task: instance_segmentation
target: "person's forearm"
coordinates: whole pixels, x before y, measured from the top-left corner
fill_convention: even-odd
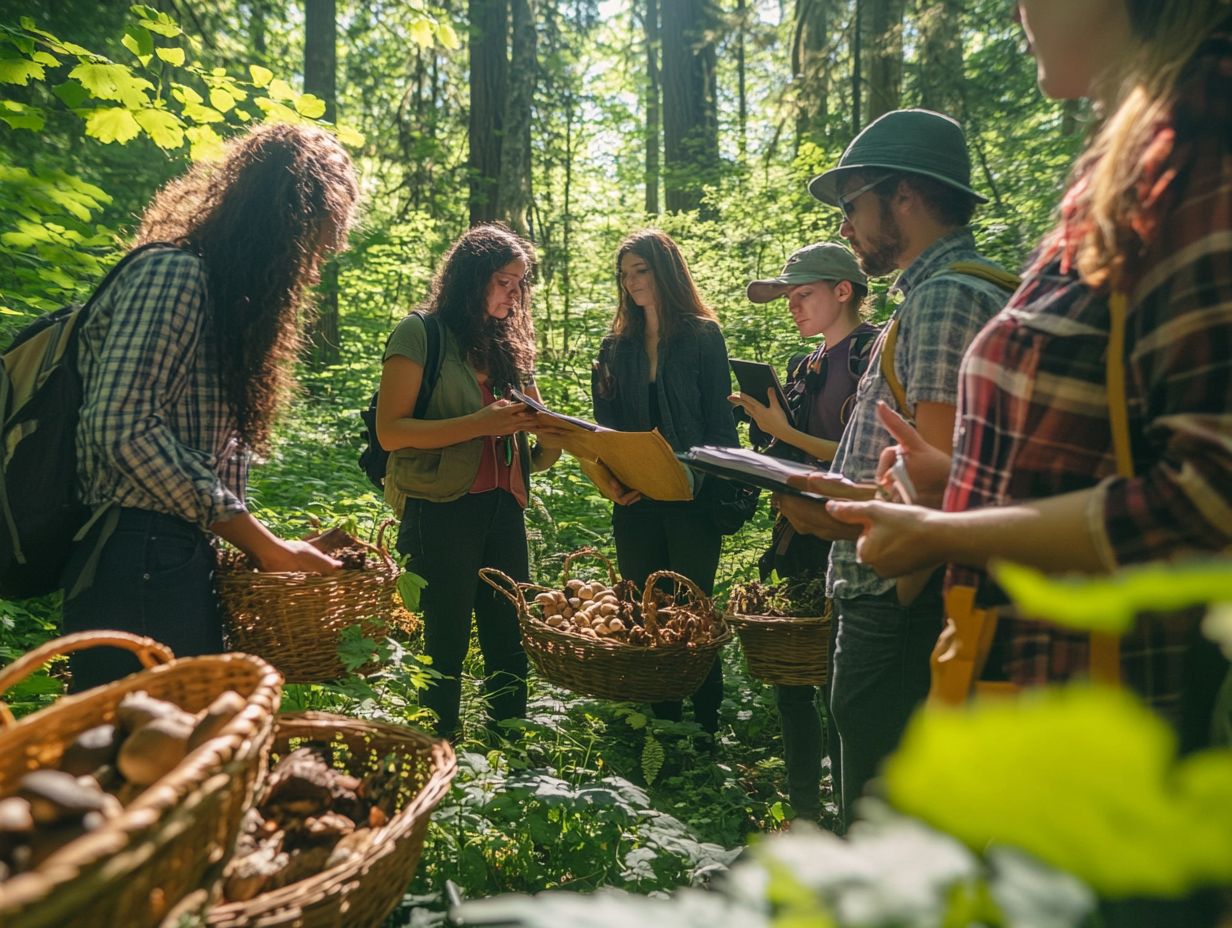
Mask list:
[[[1085,490],[1043,500],[957,513],[932,513],[927,517],[925,531],[934,535],[941,560],[982,568],[992,559],[1009,560],[1052,572],[1105,573],[1106,567],[1099,555],[1088,514],[1095,490]]]
[[[217,521],[209,526],[209,530],[254,559],[260,564],[266,560],[273,549],[279,545],[279,539],[266,526],[249,513],[245,512],[228,519]]]
[[[387,424],[380,432],[379,438],[383,447],[389,451],[407,448],[426,449],[436,449],[472,440],[483,435],[481,423],[474,414],[450,419],[426,420],[409,417],[397,419]]]
[[[804,452],[817,461],[826,462],[833,461],[838,449],[837,442],[810,435],[788,425],[781,433],[775,436],[781,440]]]

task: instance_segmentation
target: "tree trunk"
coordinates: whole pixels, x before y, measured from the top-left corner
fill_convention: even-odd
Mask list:
[[[305,0],[305,34],[304,89],[325,101],[325,120],[336,121],[336,0]],[[311,347],[311,364],[319,369],[337,361],[340,355],[338,274],[336,265],[331,260],[322,270],[317,292],[318,315],[308,334]]]
[[[500,182],[497,196],[500,214],[519,235],[528,236],[531,201],[531,114],[537,81],[535,17],[530,0],[511,0],[511,58],[503,124],[505,133],[501,150]]]
[[[745,162],[747,155],[747,103],[746,80],[746,48],[745,44],[747,28],[747,0],[737,0],[737,66],[738,88],[738,152],[741,163]]]
[[[469,17],[470,105],[468,134],[470,183],[469,213],[471,225],[499,218],[498,189],[502,159],[503,124],[507,86],[508,0],[468,0]]]
[[[661,94],[659,61],[660,45],[659,22],[659,8],[657,0],[645,0],[644,11],[644,30],[646,50],[647,77],[645,107],[645,213],[656,216],[660,211],[659,202],[661,136],[661,115],[660,102]]]
[[[861,104],[864,76],[862,72],[863,64],[862,58],[863,50],[863,21],[865,14],[863,0],[854,0],[851,43],[852,49],[851,93],[851,136],[857,135],[862,127],[862,111]]]
[[[824,128],[828,109],[827,88],[827,0],[797,0],[791,62],[793,82],[795,90],[796,122],[795,148],[797,152],[801,141],[818,135]]]
[[[717,22],[711,0],[672,0],[662,5],[664,164],[665,201],[668,211],[692,210],[700,208],[704,184],[716,182],[719,164],[716,95],[716,50]]]
[[[866,120],[870,123],[885,113],[898,108],[901,94],[903,53],[902,40],[905,0],[865,0],[865,9],[862,15],[863,43],[867,55],[866,74]]]
[[[927,0],[919,15],[918,25],[921,34],[920,45],[920,86],[921,104],[925,108],[959,117],[962,98],[963,64],[963,51],[960,28],[961,0]]]

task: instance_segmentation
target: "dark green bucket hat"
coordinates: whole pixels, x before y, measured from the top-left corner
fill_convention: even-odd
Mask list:
[[[847,280],[867,288],[867,278],[848,249],[835,243],[815,243],[799,249],[789,257],[777,278],[751,281],[745,289],[749,300],[756,303],[765,303],[783,296],[790,287],[821,281],[834,281]]]
[[[981,204],[989,201],[971,188],[971,162],[961,126],[952,117],[919,108],[888,112],[868,125],[848,146],[836,167],[815,177],[809,182],[808,189],[815,198],[831,206],[838,206],[838,182],[842,173],[858,170],[878,169],[916,173],[931,177],[972,195]]]

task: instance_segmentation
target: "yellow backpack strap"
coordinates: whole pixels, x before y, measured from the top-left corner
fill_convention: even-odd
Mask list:
[[[934,648],[930,660],[931,680],[928,700],[933,705],[955,706],[962,704],[973,692],[988,657],[997,625],[996,610],[985,610],[974,607],[976,588],[968,586],[955,586],[946,591],[944,600],[946,624]]]
[[[888,324],[885,337],[880,352],[879,365],[881,374],[891,392],[899,412],[907,419],[914,419],[913,410],[908,407],[906,392],[895,371],[894,362],[899,324],[899,318],[896,314]]]
[[[947,266],[948,271],[974,277],[993,284],[1008,292],[1016,291],[1021,283],[1021,278],[1017,275],[996,266],[975,261],[958,261]]]
[[[886,336],[882,346],[879,365],[882,376],[891,392],[899,412],[909,419],[914,419],[914,410],[908,407],[905,388],[897,376],[894,365],[896,345],[900,318],[896,315],[888,325]],[[996,266],[976,261],[959,261],[946,266],[946,272],[965,275],[989,282],[1008,292],[1016,291],[1022,280],[1016,275]]]
[[[1106,390],[1112,440],[1118,475],[1128,478],[1134,473],[1129,427],[1124,350],[1128,309],[1128,301],[1125,293],[1118,291],[1112,294],[1109,301],[1110,331],[1106,357]],[[1092,632],[1090,646],[1090,673],[1093,681],[1117,686],[1121,681],[1120,636]]]

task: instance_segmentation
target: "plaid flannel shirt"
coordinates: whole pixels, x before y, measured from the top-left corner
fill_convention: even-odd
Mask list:
[[[1063,202],[1061,226],[1045,243],[1009,306],[974,341],[963,366],[955,451],[945,510],[961,511],[1095,488],[1088,513],[1090,530],[1108,568],[1194,552],[1217,552],[1232,544],[1232,39],[1226,33],[1210,40],[1186,72],[1171,119],[1158,126],[1141,159],[1140,209],[1132,230],[1142,248],[1129,257],[1121,285],[1129,300],[1125,350],[1128,409],[1135,477],[1118,477],[1108,417],[1105,360],[1110,323],[1107,294],[1083,284],[1073,264],[1083,228],[1074,217],[1073,192]],[[1122,644],[1123,678],[1167,716],[1177,710],[1191,621],[1159,617],[1141,622]],[[996,649],[1004,674],[1021,685],[1035,685],[1088,671],[1087,636],[1012,617],[999,623]],[[1004,601],[983,572],[952,567],[949,582],[980,587],[983,602]]]
[[[203,528],[245,511],[244,499],[248,455],[241,444],[222,387],[206,291],[203,260],[181,249],[152,249],[128,265],[98,299],[81,333],[78,364],[83,381],[84,398],[77,434],[79,488],[84,501],[93,507],[111,502],[176,516]]]
[[[922,402],[956,404],[960,364],[966,348],[978,332],[1005,305],[1006,295],[1001,288],[980,278],[947,270],[956,262],[988,262],[976,252],[972,232],[966,227],[950,232],[926,248],[899,277],[893,288],[905,295],[895,314],[901,321],[893,365],[912,409]],[[888,323],[873,347],[869,366],[858,384],[852,416],[844,429],[831,470],[857,482],[874,480],[880,452],[894,441],[876,417],[876,404],[881,399],[896,407],[894,396],[879,367]],[[866,595],[879,595],[893,588],[896,581],[880,578],[873,569],[857,561],[854,541],[837,541],[832,544],[827,582],[827,595],[843,599]]]

